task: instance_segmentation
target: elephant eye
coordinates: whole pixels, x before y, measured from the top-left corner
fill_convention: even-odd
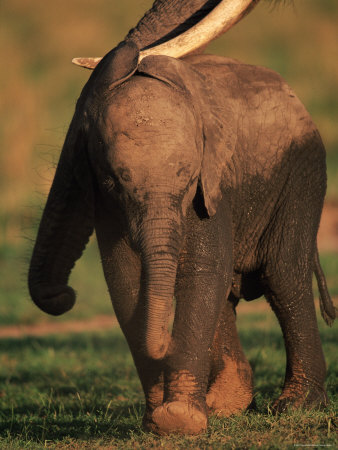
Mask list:
[[[107,177],[103,182],[103,184],[108,191],[109,192],[113,191],[114,187],[115,187],[115,183],[113,179],[111,178],[113,177]]]
[[[123,182],[130,182],[131,178],[130,173],[128,169],[121,168],[111,171],[111,172],[109,176],[106,180],[104,184],[106,185],[110,193],[115,194],[119,196],[125,192],[126,190]]]
[[[111,174],[104,182],[104,184],[108,190],[109,193],[114,193],[121,194],[122,190],[122,187],[120,182],[118,178],[115,174]]]
[[[114,190],[117,194],[121,194],[122,192],[122,186],[117,176],[113,175],[112,177],[114,184]]]
[[[122,180],[126,182],[130,182],[131,181],[131,177],[129,169],[121,168],[116,171],[117,174],[121,179]]]

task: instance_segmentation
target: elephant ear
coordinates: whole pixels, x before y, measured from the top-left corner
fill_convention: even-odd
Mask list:
[[[231,169],[232,163],[232,158],[235,148],[237,140],[237,126],[234,120],[237,114],[237,107],[228,99],[224,97],[224,91],[220,90],[219,85],[212,86],[213,81],[208,79],[207,83],[201,87],[201,93],[200,97],[202,104],[200,108],[201,112],[203,126],[204,144],[203,157],[200,178],[200,183],[204,198],[205,205],[208,212],[209,216],[213,216],[217,211],[217,207],[222,197],[222,193],[225,183],[230,185],[232,180],[233,172]]]
[[[203,157],[200,178],[200,186],[203,194],[205,206],[209,216],[213,216],[222,197],[222,191],[225,187],[225,183],[231,186],[233,174],[232,168],[233,163],[232,159],[237,141],[238,128],[236,120],[238,116],[240,107],[238,99],[233,96],[230,92],[236,92],[238,82],[234,76],[233,65],[239,63],[235,60],[212,55],[193,55],[185,58],[185,62],[190,64],[198,74],[195,98],[199,103],[199,109],[203,126]]]
[[[136,44],[130,41],[126,42],[123,42],[106,54],[97,66],[91,77],[91,82],[95,82],[95,91],[98,92],[99,90],[104,91],[108,89],[112,89],[128,79],[134,74],[138,66],[139,54],[139,50]]]
[[[217,71],[217,63],[212,56],[201,55],[186,58],[185,60],[179,60],[165,56],[149,56],[143,59],[138,68],[138,72],[149,75],[165,82],[175,88],[185,92],[191,105],[195,112],[197,122],[197,129],[201,129],[201,140],[203,144],[203,153],[199,184],[203,194],[205,206],[209,216],[213,216],[217,210],[217,206],[222,197],[222,184],[229,171],[228,167],[232,157],[236,143],[236,134],[237,130],[233,118],[238,114],[234,110],[236,103],[230,99],[224,98],[224,85],[234,82],[232,73],[226,69],[218,72],[219,76],[215,76],[215,68]]]
[[[196,79],[197,74],[194,74],[191,66],[183,61],[168,56],[160,55],[153,55],[143,58],[138,67],[138,72],[142,74],[142,73],[162,81],[174,88],[184,92],[186,94],[193,99],[193,96],[196,90]],[[195,102],[193,102],[191,107],[195,107]]]
[[[112,90],[134,75],[137,69],[139,57],[139,48],[132,42],[123,42],[113,49],[104,56],[96,67],[83,89],[77,103],[76,110],[78,114],[82,115],[84,111],[91,111],[91,114],[98,114],[102,99],[107,96],[109,91]],[[88,58],[82,58],[83,61]]]

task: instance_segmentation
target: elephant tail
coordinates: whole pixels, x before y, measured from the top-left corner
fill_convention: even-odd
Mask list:
[[[327,287],[326,279],[320,264],[319,256],[318,252],[318,248],[316,247],[314,262],[314,271],[316,278],[318,286],[319,292],[320,308],[321,314],[323,318],[327,325],[332,326],[334,321],[337,316],[337,310],[334,306]]]

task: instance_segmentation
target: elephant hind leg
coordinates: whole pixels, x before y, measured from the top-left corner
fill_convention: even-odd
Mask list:
[[[215,335],[212,350],[211,371],[209,381],[209,387],[206,399],[209,413],[227,417],[234,414],[237,414],[246,409],[252,401],[253,395],[253,376],[251,367],[242,350],[236,327],[235,319],[236,320],[232,294],[230,294],[230,298],[226,301]]]
[[[273,405],[276,412],[281,412],[290,407],[315,407],[327,404],[327,397],[324,385],[326,366],[320,340],[312,291],[312,273],[309,269],[306,275],[295,269],[290,275],[290,279],[284,280],[275,275],[274,280],[269,282],[269,291],[266,295],[278,319],[282,329],[286,350],[287,361],[285,379],[282,393]]]
[[[312,279],[314,246],[312,245],[311,238],[314,234],[313,230],[307,228],[303,225],[302,229],[292,226],[293,240],[287,235],[288,226],[283,227],[285,234],[278,249],[278,259],[271,255],[268,260],[265,271],[266,287],[265,295],[277,317],[281,327],[285,344],[287,361],[285,379],[282,393],[274,404],[275,412],[283,411],[290,407],[313,407],[327,404],[327,396],[324,386],[326,367],[319,334],[312,288]]]

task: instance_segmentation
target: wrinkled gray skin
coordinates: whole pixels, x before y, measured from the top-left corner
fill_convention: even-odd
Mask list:
[[[62,314],[73,306],[76,297],[67,283],[71,269],[81,254],[91,233],[96,230],[105,276],[116,314],[132,353],[146,397],[145,428],[160,434],[175,432],[196,434],[206,429],[208,411],[229,415],[245,409],[252,401],[252,372],[241,348],[236,330],[234,308],[240,298],[252,300],[264,294],[278,317],[286,344],[287,362],[284,388],[274,407],[279,411],[291,406],[326,404],[327,399],[324,386],[325,366],[316,320],[311,283],[313,270],[317,273],[324,300],[324,315],[333,321],[335,314],[327,293],[317,257],[316,239],[326,186],[325,152],[319,134],[304,107],[278,74],[269,70],[214,56],[191,56],[182,61],[162,56],[147,57],[137,67],[138,47],[129,41],[108,54],[98,66],[81,94],[65,143],[41,223],[30,267],[29,288],[34,302],[47,313]],[[166,330],[174,294],[177,299],[172,335]]]

